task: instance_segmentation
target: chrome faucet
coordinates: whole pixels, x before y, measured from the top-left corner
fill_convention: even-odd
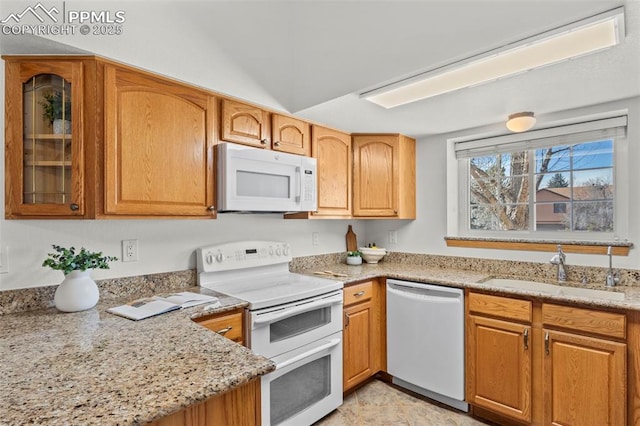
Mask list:
[[[620,279],[618,272],[613,270],[612,265],[612,247],[608,245],[607,253],[609,260],[609,266],[607,276],[606,274],[605,286],[612,287],[618,284]]]
[[[564,283],[567,279],[567,275],[566,264],[565,262],[566,258],[565,254],[562,249],[561,245],[557,245],[557,253],[551,258],[550,263],[556,265],[557,265],[557,281],[560,283]]]

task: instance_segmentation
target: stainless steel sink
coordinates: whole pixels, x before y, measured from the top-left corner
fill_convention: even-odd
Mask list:
[[[533,281],[510,279],[493,278],[482,282],[489,286],[525,290],[559,296],[563,295],[621,301],[625,299],[624,293],[612,291],[592,289],[588,288],[563,286]]]

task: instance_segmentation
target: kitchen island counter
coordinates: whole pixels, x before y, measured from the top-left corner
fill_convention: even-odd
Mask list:
[[[109,425],[145,424],[240,386],[273,370],[273,362],[193,322],[193,318],[244,307],[246,302],[219,294],[220,307],[204,311],[204,305],[172,312],[139,321],[132,321],[106,312],[107,308],[125,303],[130,300],[101,302],[95,308],[75,313],[61,313],[54,308],[0,316],[0,355],[2,362],[0,369],[0,425],[45,424],[92,424]],[[212,294],[216,293],[196,287],[185,290]]]

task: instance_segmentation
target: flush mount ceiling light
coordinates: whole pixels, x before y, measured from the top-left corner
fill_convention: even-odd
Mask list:
[[[533,112],[522,112],[509,115],[508,120],[506,126],[510,131],[518,133],[526,131],[532,128],[536,124],[536,119]]]
[[[447,65],[436,70],[429,71],[364,92],[360,97],[387,108],[391,108],[441,94],[484,83],[598,51],[617,45],[624,37],[624,11],[622,7],[588,18],[488,52]]]

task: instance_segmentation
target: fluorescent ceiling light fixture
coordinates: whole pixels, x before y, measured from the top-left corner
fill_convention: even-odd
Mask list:
[[[592,17],[503,47],[499,49],[484,53],[432,71],[427,72],[362,93],[360,97],[387,108],[391,108],[456,90],[477,85],[598,51],[617,45],[624,37],[624,12],[622,7],[609,12]]]

